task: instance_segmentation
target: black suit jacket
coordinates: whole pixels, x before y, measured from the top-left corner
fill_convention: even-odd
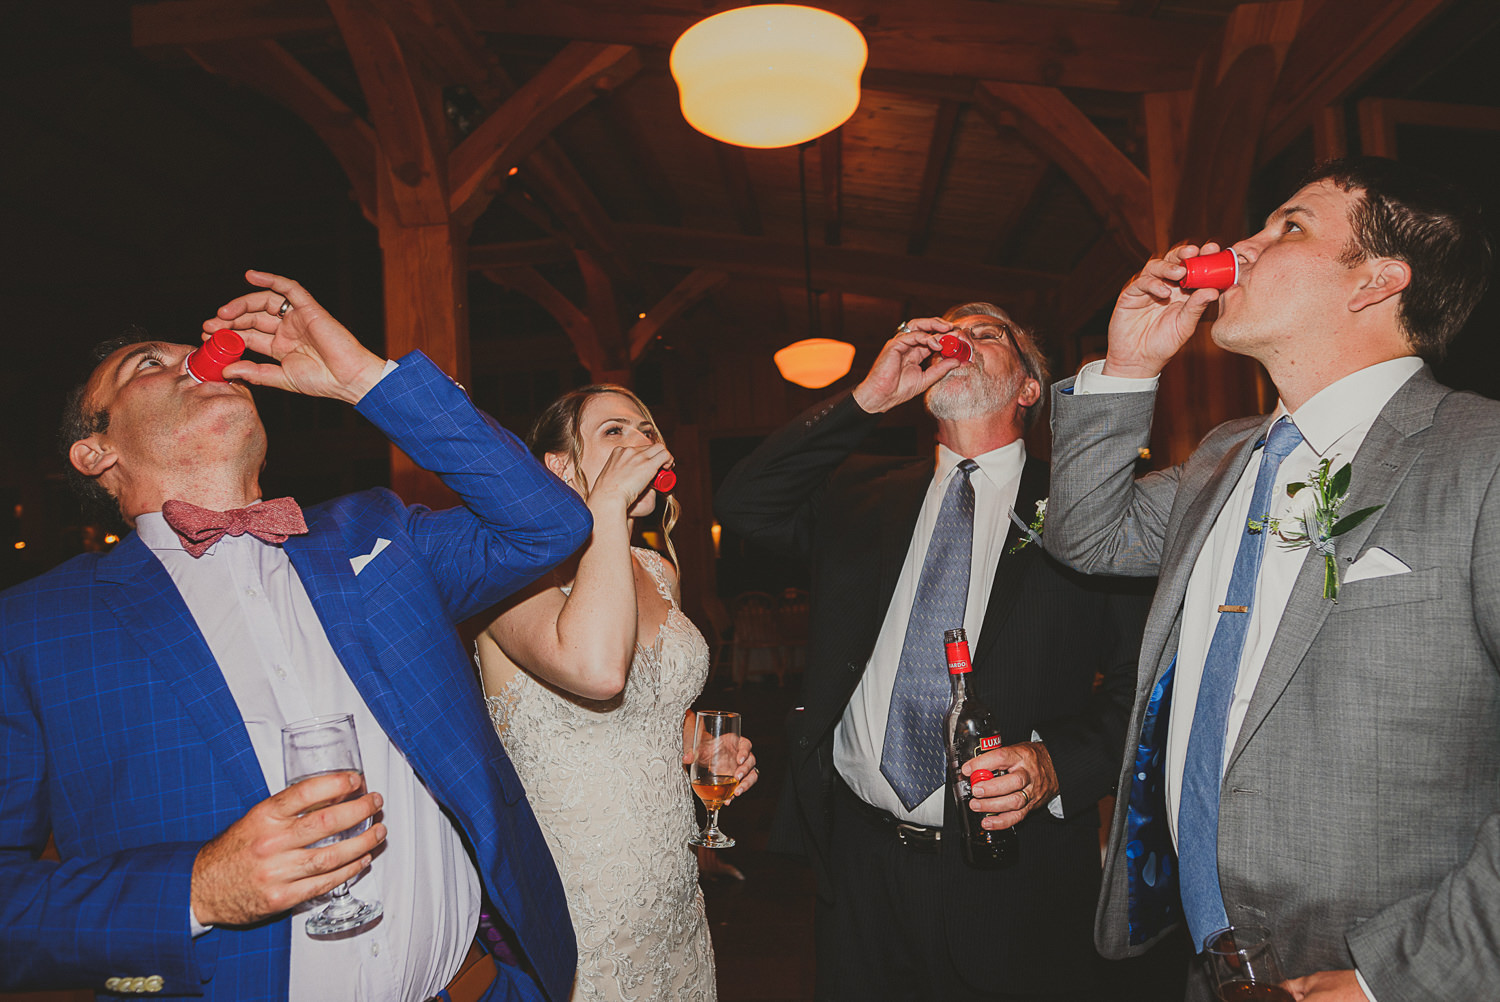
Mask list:
[[[1064,962],[1071,956],[1093,957],[1090,926],[1100,871],[1097,801],[1114,790],[1134,688],[1135,667],[1149,594],[1138,581],[1088,578],[1066,569],[1033,544],[1000,559],[973,661],[972,685],[996,718],[1006,742],[1028,741],[1034,729],[1042,736],[1058,773],[1065,818],[1057,819],[1041,806],[1018,825],[1021,863],[1003,871],[958,870],[943,890],[958,904],[968,897],[1006,949]],[[820,894],[830,900],[837,891],[828,880],[829,816],[834,782],[833,735],[872,651],[903,565],[933,468],[933,461],[852,455],[880,418],[866,413],[845,393],[811,409],[771,436],[728,475],[715,500],[720,523],[752,540],[809,561],[812,575],[810,623],[803,710],[790,721],[790,775],[773,834],[772,848],[805,854],[816,869]],[[1027,461],[1015,509],[1028,522],[1049,483],[1046,464]],[[1013,525],[1005,548],[1009,552],[1019,533]]]

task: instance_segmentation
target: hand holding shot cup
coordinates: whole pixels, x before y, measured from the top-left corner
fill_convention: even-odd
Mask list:
[[[1102,374],[1130,378],[1154,378],[1193,335],[1208,306],[1218,301],[1223,291],[1235,286],[1241,277],[1238,255],[1211,242],[1200,246],[1187,244],[1172,248],[1162,256],[1153,258],[1123,287],[1109,321],[1109,342]]]

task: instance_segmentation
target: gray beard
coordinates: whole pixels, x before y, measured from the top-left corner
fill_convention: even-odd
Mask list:
[[[1025,373],[1015,371],[1005,382],[975,364],[962,366],[940,380],[927,391],[924,400],[927,410],[936,418],[943,421],[969,420],[995,414],[1014,403],[1021,388]]]

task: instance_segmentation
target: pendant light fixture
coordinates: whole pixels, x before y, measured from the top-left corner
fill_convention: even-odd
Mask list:
[[[838,15],[812,7],[786,4],[763,4],[724,11],[695,24],[680,36],[670,54],[670,70],[678,85],[683,115],[695,129],[719,141],[745,147],[774,149],[810,141],[843,124],[859,106],[860,80],[869,51],[862,35],[853,24]]]

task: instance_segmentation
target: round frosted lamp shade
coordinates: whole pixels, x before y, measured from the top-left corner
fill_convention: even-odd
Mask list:
[[[733,9],[709,17],[686,30],[671,50],[670,70],[679,87],[682,112],[688,123],[700,132],[728,144],[757,148],[787,147],[812,140],[842,125],[856,110],[860,96],[859,81],[869,53],[863,36],[851,22],[831,12],[798,5],[768,4]]]
[[[816,338],[799,341],[785,347],[774,354],[773,359],[783,378],[798,385],[813,389],[824,388],[849,373],[856,350],[852,344],[831,339]]]

